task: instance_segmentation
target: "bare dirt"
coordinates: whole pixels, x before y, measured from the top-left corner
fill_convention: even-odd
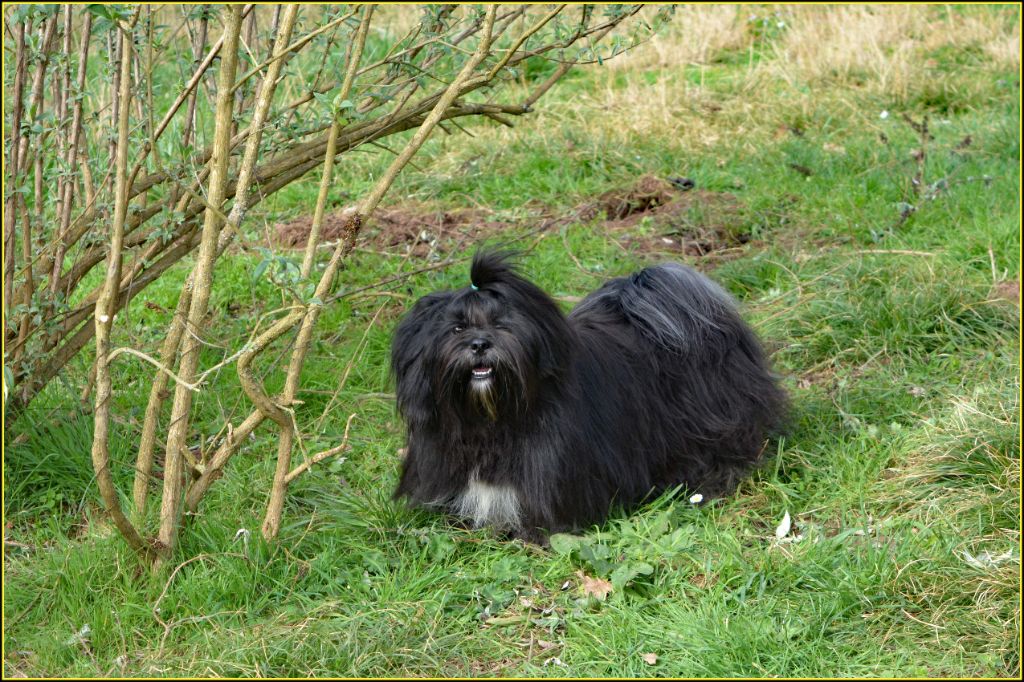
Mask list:
[[[584,211],[582,216],[600,220],[603,229],[614,234],[619,243],[630,251],[655,255],[671,254],[699,257],[735,248],[749,241],[747,229],[748,211],[739,199],[730,193],[695,188],[691,180],[675,177],[675,182],[647,175],[640,178],[629,188],[604,193]]]
[[[511,223],[495,220],[484,210],[467,208],[440,210],[425,204],[408,202],[378,210],[367,223],[362,232],[362,246],[373,249],[386,250],[413,248],[413,256],[424,255],[438,245],[446,246],[445,251],[460,244],[482,240],[513,227]],[[303,248],[309,235],[312,216],[303,216],[287,222],[277,224],[274,229],[279,244],[286,247]],[[324,216],[323,242],[331,242],[340,238],[345,221],[345,209]]]
[[[996,299],[1001,299],[1009,302],[1014,305],[1020,304],[1020,282],[1016,280],[997,282],[993,287],[991,296]]]
[[[520,221],[500,220],[492,212],[478,208],[441,209],[422,202],[405,202],[378,210],[368,221],[362,232],[361,247],[373,250],[391,251],[412,249],[414,257],[434,251],[444,253],[455,252],[484,240],[529,229],[545,230],[582,222],[615,239],[624,249],[642,256],[687,256],[700,258],[711,255],[723,257],[749,241],[749,212],[744,204],[732,194],[696,188],[691,180],[684,178],[663,179],[644,174],[627,187],[606,192],[560,215],[540,206],[535,215]],[[273,231],[280,246],[303,249],[310,230],[311,215],[276,224]],[[323,241],[334,241],[340,237],[345,215],[343,209],[324,216]]]

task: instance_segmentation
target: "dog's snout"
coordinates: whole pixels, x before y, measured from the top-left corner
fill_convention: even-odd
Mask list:
[[[470,346],[472,351],[478,354],[482,353],[488,349],[491,345],[490,341],[482,337],[478,337],[471,341]]]

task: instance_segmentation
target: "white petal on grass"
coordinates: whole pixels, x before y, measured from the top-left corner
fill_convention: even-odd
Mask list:
[[[994,556],[988,551],[981,552],[977,557],[970,554],[967,550],[963,550],[962,553],[967,563],[973,567],[983,570],[989,569],[1005,561],[1015,559],[1014,554],[1012,549],[1002,554]]]
[[[690,504],[697,504],[703,501],[703,495],[699,493],[692,495],[689,499]]]
[[[90,638],[91,634],[91,626],[87,623],[81,627],[79,631],[65,642],[66,645],[71,646],[84,642]]]
[[[880,114],[880,118],[883,119],[887,119],[889,115],[889,111],[883,110]]]
[[[243,544],[244,549],[248,552],[249,540],[251,534],[249,530],[244,528],[240,528],[236,533],[232,541],[235,542],[241,537]]]
[[[780,540],[786,536],[791,531],[791,518],[787,509],[783,518],[775,530],[775,537]]]
[[[797,534],[784,537],[778,540],[779,544],[786,544],[797,543],[803,540],[806,537],[802,534]]]

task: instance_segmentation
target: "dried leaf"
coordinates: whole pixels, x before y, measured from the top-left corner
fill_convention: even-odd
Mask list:
[[[780,540],[786,536],[791,531],[791,518],[787,509],[783,518],[775,530],[775,537]]]
[[[577,575],[580,577],[583,593],[587,596],[592,596],[602,602],[613,589],[612,583],[602,579],[588,576],[581,571],[577,571]]]
[[[646,664],[651,665],[655,665],[658,660],[658,656],[654,653],[646,653],[641,655],[641,657]]]

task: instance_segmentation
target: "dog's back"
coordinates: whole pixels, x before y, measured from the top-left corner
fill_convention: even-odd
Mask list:
[[[599,317],[605,322],[609,315],[627,321],[648,340],[664,350],[675,354],[688,355],[694,352],[706,353],[721,350],[721,345],[748,331],[739,315],[732,297],[717,284],[697,271],[677,263],[667,263],[642,270],[632,275],[610,280],[579,303],[569,315],[569,319],[584,325],[592,318]]]
[[[613,408],[607,399],[591,403],[598,409],[615,409],[621,415],[605,420],[620,423],[623,410],[638,424],[632,435],[654,434],[649,443],[634,443],[629,449],[646,448],[653,488],[659,490],[682,483],[709,496],[730,493],[741,476],[758,462],[765,439],[781,429],[788,401],[772,372],[759,340],[740,315],[737,304],[725,290],[701,273],[679,264],[667,263],[611,280],[580,302],[567,318],[580,335],[582,348],[590,350],[580,355],[580,376],[621,371],[632,373],[632,381],[614,381],[619,388],[635,389],[635,395],[612,396]],[[650,417],[661,420],[660,424],[644,424]],[[608,358],[616,358],[617,369],[611,368]]]

